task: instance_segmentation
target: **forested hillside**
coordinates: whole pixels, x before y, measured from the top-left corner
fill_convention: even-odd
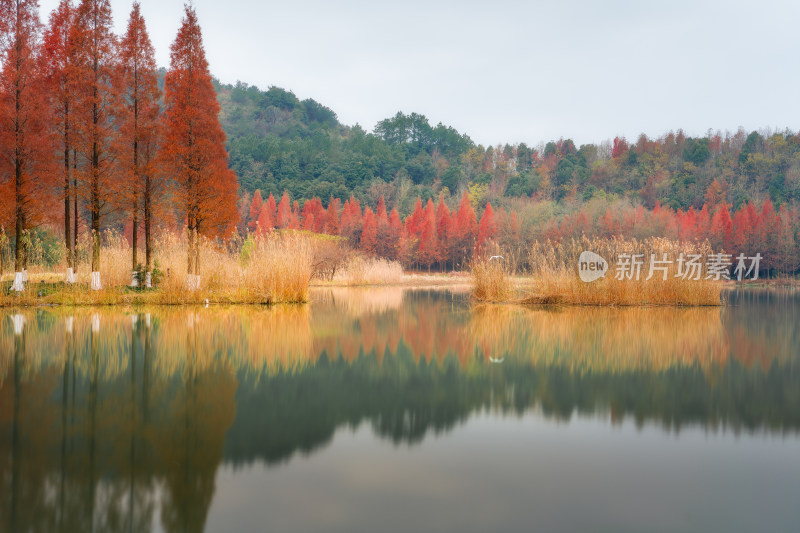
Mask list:
[[[521,207],[518,198],[557,202],[572,206],[598,198],[608,201],[624,200],[651,209],[657,204],[674,209],[700,208],[710,199],[728,202],[735,210],[748,201],[772,200],[777,206],[800,199],[800,138],[793,132],[710,132],[699,139],[672,131],[655,140],[642,135],[636,141],[617,138],[607,142],[577,146],[569,139],[559,139],[534,147],[524,144],[485,147],[472,142],[468,136],[442,124],[432,126],[424,115],[399,113],[378,123],[373,130],[339,124],[334,111],[311,99],[300,101],[293,93],[274,87],[265,91],[241,83],[217,86],[233,169],[239,176],[240,194],[251,194],[258,188],[264,197],[271,193],[278,196],[286,189],[293,198],[347,198],[352,194],[361,201],[374,206],[381,195],[404,216],[411,211],[415,198],[454,197],[453,206],[462,192],[468,189],[477,206],[492,204]]]
[[[558,241],[585,236],[643,238],[655,236],[684,241],[708,240],[715,249],[739,253],[765,253],[767,268],[791,274],[800,268],[800,136],[792,132],[711,132],[697,139],[677,130],[654,140],[642,135],[634,142],[618,137],[612,141],[578,146],[568,138],[533,147],[526,145],[477,146],[468,136],[442,124],[432,126],[424,115],[399,113],[378,123],[372,132],[339,123],[334,111],[311,99],[301,101],[290,92],[274,87],[265,92],[238,82],[235,86],[217,84],[222,123],[227,133],[231,164],[240,182],[240,233],[291,227],[344,236],[353,247],[415,266],[462,267],[474,252],[480,253],[488,242],[522,255],[535,241]]]

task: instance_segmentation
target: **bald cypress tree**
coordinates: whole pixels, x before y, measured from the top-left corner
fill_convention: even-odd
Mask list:
[[[202,35],[196,13],[191,6],[186,6],[183,20],[176,39],[171,46],[170,68],[165,78],[164,109],[164,139],[161,155],[166,170],[174,177],[176,188],[175,197],[183,211],[186,222],[188,249],[187,261],[188,287],[195,290],[200,286],[199,235],[215,236],[227,234],[235,227],[237,217],[236,198],[238,186],[236,175],[228,167],[228,157],[225,147],[225,135],[218,118],[219,108],[203,46]]]
[[[132,239],[132,268],[134,272],[132,285],[138,286],[139,282],[136,276],[138,261],[138,238],[141,212],[143,207],[145,234],[146,280],[140,280],[148,286],[151,267],[153,202],[154,190],[158,185],[154,166],[158,145],[159,93],[154,52],[138,2],[134,2],[126,33],[121,40],[119,48],[119,105],[117,111],[119,128],[118,147],[118,159],[121,172],[121,189],[118,198],[122,210],[130,214],[133,228]]]

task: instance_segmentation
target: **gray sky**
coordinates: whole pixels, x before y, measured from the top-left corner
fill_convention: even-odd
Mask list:
[[[401,111],[423,113],[434,124],[442,121],[484,144],[528,142],[532,144],[569,136],[578,144],[602,141],[621,134],[634,141],[642,131],[652,138],[682,127],[688,135],[703,135],[708,129],[723,130],[800,127],[800,2],[664,0],[657,2],[612,0],[598,3],[586,0],[536,1],[418,1],[300,0],[277,2],[254,0],[195,0],[212,73],[227,84],[240,80],[263,89],[273,85],[289,89],[302,99],[311,97],[334,110],[345,125],[358,123],[371,132],[377,121]],[[140,0],[160,65],[168,67],[169,49],[182,15],[182,0]],[[111,0],[118,33],[124,31],[132,2]],[[58,0],[41,0],[42,17],[46,20]]]

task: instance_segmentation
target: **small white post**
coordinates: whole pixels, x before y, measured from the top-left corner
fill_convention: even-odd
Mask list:
[[[101,290],[102,287],[101,282],[100,272],[92,272],[91,275],[91,290]]]
[[[195,275],[189,274],[187,277],[187,289],[190,291],[200,290],[200,275]]]
[[[12,285],[11,290],[17,292],[21,292],[25,289],[24,285],[23,272],[15,272],[14,282]]]

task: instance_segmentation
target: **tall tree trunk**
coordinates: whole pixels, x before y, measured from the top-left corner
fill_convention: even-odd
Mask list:
[[[133,227],[132,232],[132,270],[136,270],[138,262],[137,259],[138,237],[138,229],[139,225],[138,212],[138,199],[135,195],[133,202],[133,219],[132,223]]]
[[[194,274],[194,238],[193,223],[190,217],[187,228],[187,272],[190,276]]]
[[[97,168],[95,167],[92,172],[91,195],[91,219],[92,241],[92,251],[91,272],[99,272],[100,250],[100,221],[99,212],[100,208],[99,201],[99,181],[97,173]],[[96,154],[92,159],[96,161]]]
[[[75,274],[77,274],[78,264],[77,247],[78,239],[78,193],[77,170],[77,150],[73,148],[73,184],[72,188],[73,202],[73,228],[72,237],[71,252],[73,259],[73,270]]]
[[[133,217],[132,254],[133,270],[137,269],[138,226],[138,208],[139,166],[138,164],[139,154],[138,138],[139,134],[138,127],[139,117],[138,106],[139,102],[138,87],[138,72],[135,66],[133,75],[134,79],[133,105],[134,115],[133,164]]]
[[[98,86],[99,82],[98,78],[99,70],[98,60],[95,57],[93,66],[94,74],[92,113],[92,138],[91,177],[90,205],[91,213],[92,247],[92,258],[91,271],[99,276],[100,258],[100,185],[99,181],[100,163],[99,128],[100,119],[98,105],[97,101],[98,97]],[[98,279],[97,285],[92,288],[98,289],[100,284]]]
[[[199,224],[195,221],[194,236],[194,251],[195,255],[194,260],[195,275],[199,280]]]
[[[144,199],[144,218],[145,240],[145,250],[146,272],[150,273],[152,269],[151,244],[151,212],[152,208],[151,193],[151,178],[148,172],[145,176]]]
[[[21,103],[20,105],[21,91],[19,79],[17,76],[15,91],[15,158],[14,162],[15,172],[15,247],[15,272],[21,272],[24,267],[24,247],[25,247],[23,235],[24,227],[24,207],[23,184],[23,167],[22,150],[20,144],[22,139],[21,124]],[[17,38],[17,72],[19,72],[19,56],[20,40]]]
[[[69,103],[65,101],[64,108],[64,112],[65,116],[64,121],[64,234],[66,254],[66,265],[68,269],[73,269],[71,245],[72,241],[71,236],[71,221],[70,188],[70,148],[69,125]]]

